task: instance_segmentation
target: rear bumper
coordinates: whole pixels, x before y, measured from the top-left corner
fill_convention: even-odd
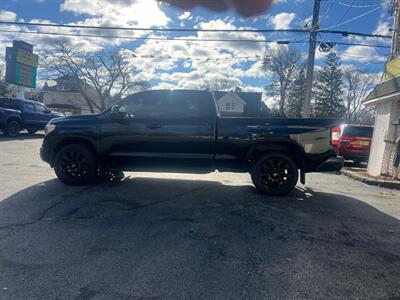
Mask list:
[[[353,153],[347,152],[345,153],[340,153],[340,155],[344,157],[344,159],[352,160],[356,159],[357,160],[368,160],[369,156],[369,152],[367,153]]]
[[[315,170],[315,172],[332,172],[339,171],[342,169],[344,161],[343,157],[333,157],[329,158],[320,164]]]

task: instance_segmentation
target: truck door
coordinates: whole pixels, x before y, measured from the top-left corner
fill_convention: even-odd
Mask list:
[[[50,110],[46,107],[43,105],[39,104],[35,104],[35,108],[36,112],[35,120],[37,125],[37,127],[44,128],[49,121],[53,118],[54,118],[51,114]]]
[[[130,124],[126,125],[112,123],[101,130],[108,136],[104,140],[106,147],[112,147],[111,155],[140,158],[149,160],[160,159],[174,161],[181,160],[211,163],[214,155],[216,110],[210,93],[198,91],[147,91],[130,96],[120,103],[131,116]],[[115,128],[111,130],[119,131],[118,138],[111,138],[110,126]],[[108,142],[113,139],[113,142]]]
[[[35,106],[33,103],[23,101],[25,102],[20,102],[23,107],[22,111],[23,113],[22,114],[24,126],[26,128],[33,128],[37,127],[36,113]]]

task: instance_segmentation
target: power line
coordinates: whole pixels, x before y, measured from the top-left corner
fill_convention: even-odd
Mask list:
[[[368,8],[380,6],[383,4],[364,5],[354,5],[354,2],[356,1],[353,0],[351,4],[349,4],[339,1],[338,4],[344,6],[352,8]]]
[[[217,61],[221,60],[257,60],[262,58],[263,57],[259,55],[253,56],[243,56],[221,57],[204,57],[200,58],[182,57],[161,56],[145,55],[141,55],[133,54],[134,59],[135,58],[142,59],[152,59],[169,60],[167,59],[174,60],[178,60],[199,61],[209,61],[213,60]],[[356,58],[369,58],[377,62],[377,64],[380,57],[378,56],[358,55],[345,53],[344,55],[347,57]]]
[[[77,25],[71,24],[40,23],[36,22],[22,22],[0,21],[0,24],[6,25],[29,26],[52,27],[65,28],[84,29],[107,30],[135,31],[142,31],[165,32],[236,32],[260,33],[277,32],[292,32],[304,33],[304,30],[300,29],[210,29],[188,28],[154,28],[132,27],[106,26]]]
[[[349,5],[344,13],[340,19],[337,23],[341,23],[347,15],[351,9],[353,4],[354,4],[355,0],[352,0],[351,5]]]
[[[261,33],[272,33],[277,32],[286,33],[309,33],[310,30],[296,29],[210,29],[188,28],[151,28],[129,27],[118,27],[114,26],[110,27],[106,26],[98,26],[78,25],[62,24],[46,23],[24,22],[18,22],[0,21],[0,24],[6,25],[29,26],[52,27],[66,28],[83,29],[108,30],[135,31],[142,31],[165,32],[223,32],[240,33],[244,32]],[[317,30],[318,32],[338,34],[347,35],[351,35],[368,37],[381,38],[391,38],[391,36],[385,35],[362,33],[358,32],[342,31],[335,30],[333,31],[325,30],[330,28],[325,28],[321,30]]]
[[[107,35],[86,34],[72,33],[67,33],[45,32],[29,31],[7,30],[0,31],[6,33],[31,34],[44,35],[67,36],[79,37],[100,38],[119,39],[142,40],[147,40],[170,41],[178,41],[201,42],[231,42],[254,43],[268,43],[275,42],[285,44],[290,42],[288,41],[270,41],[259,39],[213,39],[191,38],[169,37],[141,37],[129,36]],[[300,43],[304,41],[292,41],[292,43]]]
[[[325,18],[327,16],[328,16],[329,13],[334,5],[337,1],[338,0],[332,0],[327,6],[327,7],[324,13],[320,18],[321,20]]]
[[[213,39],[191,38],[169,37],[140,37],[128,36],[106,35],[108,36],[101,35],[89,34],[67,33],[45,32],[29,31],[7,30],[2,30],[2,32],[7,33],[28,34],[43,35],[66,36],[80,37],[99,38],[119,39],[140,40],[147,40],[170,41],[177,41],[200,42],[228,42],[251,43],[268,43],[289,44],[304,43],[304,40],[273,40],[251,39]],[[385,48],[390,48],[389,46],[381,45],[367,44],[359,43],[337,42],[329,42],[337,45],[360,46],[366,47]],[[317,42],[322,42],[318,40]]]
[[[344,36],[359,36],[366,37],[383,38],[390,39],[393,37],[389,35],[372,34],[356,32],[349,31],[331,30],[322,29],[322,30],[317,31],[320,33],[327,33],[336,34],[340,34]]]
[[[349,23],[365,16],[372,13],[373,12],[381,8],[381,6],[379,6],[362,14],[345,21],[341,23],[336,24],[328,27],[323,28],[323,30],[328,29],[335,28]]]
[[[328,43],[332,43],[338,45],[358,46],[365,47],[383,48],[389,49],[390,47],[391,46],[383,45],[374,45],[361,43],[357,43],[339,42],[325,42]]]

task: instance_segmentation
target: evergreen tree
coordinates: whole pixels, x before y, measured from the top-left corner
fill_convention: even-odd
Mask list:
[[[304,103],[305,95],[305,83],[306,79],[305,72],[303,66],[298,70],[295,78],[289,87],[286,109],[285,110],[287,117],[302,117],[302,112]]]
[[[314,116],[318,118],[339,118],[343,117],[345,110],[343,95],[343,73],[339,57],[332,51],[327,57],[324,66],[317,74],[314,92],[314,97],[315,101],[314,108]]]

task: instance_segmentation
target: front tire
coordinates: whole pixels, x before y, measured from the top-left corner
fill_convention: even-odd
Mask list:
[[[11,121],[7,123],[4,133],[8,136],[11,137],[17,137],[19,134],[21,130],[21,126],[19,122],[17,121]]]
[[[285,154],[275,152],[271,152],[260,157],[256,162],[250,171],[251,179],[257,190],[264,194],[269,195],[280,196],[285,195],[292,191],[296,185],[298,180],[298,169],[294,161],[290,157]]]
[[[68,145],[60,149],[57,153],[54,162],[54,169],[57,176],[62,183],[69,185],[83,185],[88,184],[94,181],[96,177],[97,173],[97,162],[94,155],[90,149],[85,146],[76,144],[71,144],[73,145]]]

